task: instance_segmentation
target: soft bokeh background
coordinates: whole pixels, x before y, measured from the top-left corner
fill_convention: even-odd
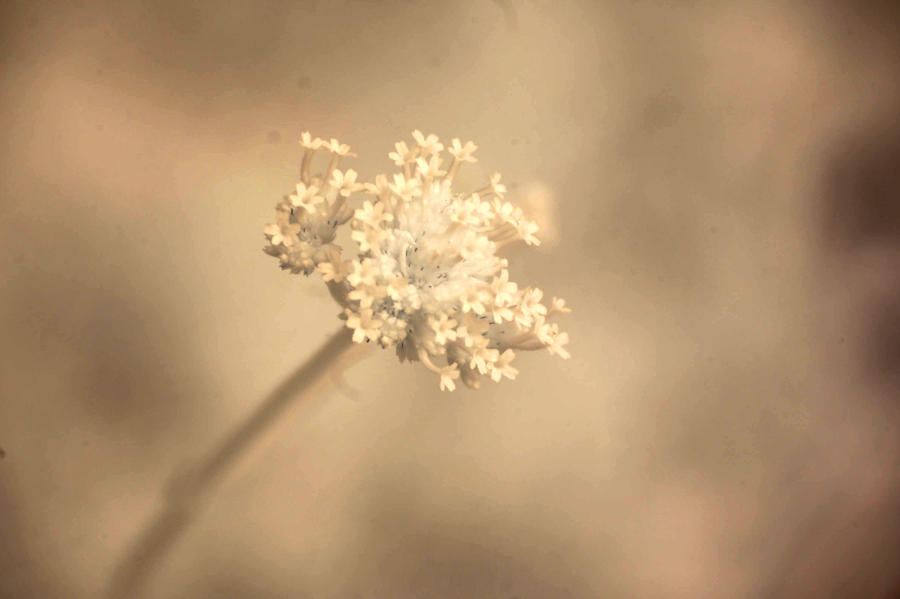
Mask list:
[[[414,128],[479,143],[476,177],[501,170],[516,200],[548,199],[557,217],[555,242],[515,255],[514,278],[569,299],[572,360],[522,354],[519,380],[441,395],[433,376],[382,351],[349,370],[342,384],[297,406],[227,481],[152,575],[145,596],[162,598],[625,597],[890,597],[900,586],[898,389],[900,385],[900,13],[895,2],[557,2],[548,0],[124,2],[3,2],[0,25],[0,597],[100,597],[117,564],[159,506],[170,473],[203,454],[340,325],[320,281],[288,276],[260,251],[274,204],[296,181],[301,129],[350,143],[360,156],[348,163],[367,177],[390,167],[386,152]]]

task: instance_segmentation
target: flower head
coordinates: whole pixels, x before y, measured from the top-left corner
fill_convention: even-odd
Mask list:
[[[564,301],[554,297],[549,307],[542,303],[543,293],[534,287],[520,287],[509,277],[508,260],[497,253],[515,240],[537,245],[537,225],[525,217],[521,210],[503,199],[506,191],[498,173],[491,176],[489,185],[472,193],[457,193],[452,187],[453,178],[463,162],[474,162],[475,143],[453,139],[448,151],[453,160],[448,170],[442,169],[444,146],[434,134],[426,135],[414,130],[414,148],[399,141],[389,156],[401,172],[377,175],[371,183],[358,184],[356,171],[336,169],[339,158],[349,154],[349,148],[334,140],[327,142],[304,135],[301,142],[307,150],[301,169],[302,182],[288,204],[279,208],[280,220],[266,228],[267,252],[280,259],[282,267],[307,274],[318,269],[335,300],[342,306],[346,326],[352,329],[354,342],[375,342],[384,347],[393,347],[401,360],[418,361],[439,376],[441,389],[453,390],[458,379],[471,388],[478,387],[483,374],[495,381],[518,376],[512,364],[517,350],[545,349],[566,359],[568,335],[547,319],[568,311]],[[348,222],[357,249],[346,259],[341,258],[341,248],[334,243],[336,227]],[[308,175],[312,155],[322,147],[332,153],[329,175]],[[363,189],[373,197],[352,211],[346,202]]]

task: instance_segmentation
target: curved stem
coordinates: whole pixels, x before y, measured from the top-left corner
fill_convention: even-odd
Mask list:
[[[110,599],[133,599],[175,542],[195,519],[203,505],[203,499],[216,489],[225,475],[237,462],[271,427],[293,402],[315,390],[346,365],[357,352],[347,351],[356,346],[352,341],[352,330],[342,327],[312,356],[265,398],[261,405],[229,434],[202,460],[176,475],[167,491],[163,506],[155,518],[148,522],[128,551],[116,566],[106,596]]]

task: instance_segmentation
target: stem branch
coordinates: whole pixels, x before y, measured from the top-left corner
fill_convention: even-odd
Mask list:
[[[292,403],[320,387],[329,380],[328,376],[345,367],[357,353],[348,351],[356,345],[352,343],[352,331],[342,327],[312,356],[274,390],[251,415],[228,435],[203,459],[193,466],[177,473],[167,491],[164,504],[158,514],[144,528],[128,551],[115,567],[107,595],[108,599],[133,599],[175,542],[196,518],[203,504],[203,499],[211,494],[221,482],[224,476],[237,462],[272,426]]]

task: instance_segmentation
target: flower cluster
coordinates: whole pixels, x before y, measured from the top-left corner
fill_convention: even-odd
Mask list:
[[[451,185],[462,163],[475,161],[475,144],[454,139],[446,150],[452,158],[445,171],[442,142],[435,136],[413,131],[414,146],[399,141],[389,156],[400,170],[391,176],[377,175],[372,183],[357,184],[354,170],[341,171],[336,168],[350,148],[333,139],[329,143],[304,133],[300,143],[306,148],[297,192],[276,207],[277,220],[264,229],[269,242],[266,252],[279,258],[283,268],[308,274],[317,269],[342,310],[355,342],[375,342],[384,347],[394,347],[400,359],[418,361],[440,376],[440,388],[453,390],[457,379],[476,389],[483,374],[496,381],[518,375],[512,364],[516,350],[545,349],[566,359],[568,337],[550,317],[569,311],[563,300],[554,298],[545,306],[542,290],[509,281],[508,260],[497,254],[500,248],[518,240],[537,246],[537,225],[504,198],[506,190],[497,173],[484,188],[467,194],[455,193]],[[358,250],[347,260],[334,240],[337,227],[348,222]],[[310,164],[316,151],[324,148],[333,155],[325,175],[309,176]],[[364,190],[370,196],[354,211],[347,206],[349,195]]]
[[[333,138],[329,141],[311,137],[308,132],[304,132],[300,141],[305,150],[301,165],[301,180],[296,186],[295,193],[287,196],[276,205],[276,222],[266,226],[264,232],[269,242],[264,251],[279,259],[282,268],[296,274],[301,273],[309,275],[322,263],[341,253],[341,247],[334,243],[337,228],[350,220],[354,211],[348,205],[349,196],[363,188],[362,184],[356,182],[357,174],[353,169],[342,171],[337,168],[342,158],[351,154],[348,146]],[[310,175],[311,164],[318,150],[324,150],[330,154],[330,161],[324,173]]]

